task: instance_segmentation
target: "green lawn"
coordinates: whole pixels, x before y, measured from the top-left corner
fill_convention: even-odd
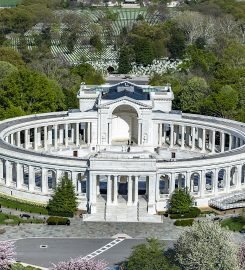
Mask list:
[[[0,194],[0,204],[1,206],[13,209],[19,210],[25,212],[31,213],[35,213],[47,215],[48,213],[48,212],[45,206],[37,205],[22,201],[19,200],[12,197],[10,197]]]
[[[226,219],[221,222],[221,226],[224,227],[228,227],[229,229],[230,230],[235,231],[239,231],[243,229],[244,227],[245,229],[245,217],[240,216],[238,217],[234,217]]]
[[[23,219],[18,216],[6,214],[4,213],[0,213],[0,224],[6,224],[4,225],[8,224],[15,225],[21,223],[43,223],[43,220],[39,219],[35,219],[31,218],[27,219]]]
[[[14,7],[22,0],[0,0],[0,7]]]

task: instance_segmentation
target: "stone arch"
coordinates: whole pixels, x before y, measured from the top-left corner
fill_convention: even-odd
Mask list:
[[[41,184],[42,172],[41,168],[37,167],[35,169],[34,167],[34,172],[35,186],[37,187],[41,187]]]
[[[236,166],[234,166],[231,168],[230,175],[230,186],[233,187],[235,186],[237,182],[237,178],[238,170]]]
[[[12,164],[12,183],[13,181],[16,185],[17,183],[17,163],[13,162],[11,162]]]
[[[245,164],[243,164],[241,170],[242,170],[241,173],[241,184],[245,184]]]
[[[87,178],[85,174],[83,173],[78,173],[77,175],[76,184],[77,182],[76,191],[79,193],[83,193],[83,194],[87,193]]]
[[[186,179],[185,174],[181,173],[178,173],[175,178],[175,188],[180,189],[184,189],[186,186]]]
[[[208,171],[207,173],[206,171],[205,178],[205,190],[211,192],[213,191],[214,187],[214,183],[215,181],[214,176],[214,172],[212,171]]]
[[[160,176],[159,183],[159,194],[169,194],[170,188],[170,177],[166,174],[164,174]]]
[[[218,189],[224,189],[226,184],[226,170],[224,169],[220,169],[218,172]]]
[[[123,104],[124,105],[120,105],[113,110],[112,115],[112,134],[111,138],[112,142],[123,142],[132,141],[136,143],[137,145],[138,141],[138,113],[136,109],[132,106],[131,105]]]
[[[49,169],[47,172],[48,190],[49,189],[55,189],[56,185],[56,174],[55,170]]]
[[[23,167],[23,181],[24,185],[29,186],[29,166],[24,164]]]
[[[190,181],[191,179],[190,191],[193,192],[199,192],[200,190],[200,173],[198,172],[194,172],[191,174]]]

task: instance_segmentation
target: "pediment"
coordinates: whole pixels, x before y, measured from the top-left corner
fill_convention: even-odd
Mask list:
[[[152,109],[152,106],[139,101],[140,100],[137,100],[130,98],[126,96],[124,96],[116,100],[111,100],[102,104],[98,105],[98,108],[106,108],[118,103],[119,104],[123,104],[136,105],[141,107],[142,108],[148,109]]]

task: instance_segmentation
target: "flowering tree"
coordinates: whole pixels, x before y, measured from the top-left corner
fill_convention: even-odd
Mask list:
[[[238,253],[238,257],[239,265],[241,270],[245,269],[245,242],[244,242],[240,245]]]
[[[235,245],[231,242],[231,235],[228,231],[224,229],[217,223],[210,221],[202,221],[200,222],[194,222],[193,226],[191,227],[181,235],[175,245],[176,259],[178,263],[183,269],[188,270],[239,270],[237,255],[237,249]]]
[[[53,265],[52,270],[105,270],[107,267],[107,263],[106,263],[103,261],[99,260],[99,261],[83,259],[84,258],[77,258],[67,261],[63,262],[59,262],[56,266],[55,264]]]
[[[15,262],[14,255],[15,255],[14,248],[14,243],[10,241],[0,241],[0,269],[2,270],[6,270],[10,269],[12,264]]]

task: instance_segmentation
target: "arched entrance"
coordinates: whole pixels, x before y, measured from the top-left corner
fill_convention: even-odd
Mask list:
[[[132,142],[137,144],[138,142],[138,115],[136,110],[132,107],[128,105],[120,105],[113,111],[112,116],[112,144],[118,144]]]

